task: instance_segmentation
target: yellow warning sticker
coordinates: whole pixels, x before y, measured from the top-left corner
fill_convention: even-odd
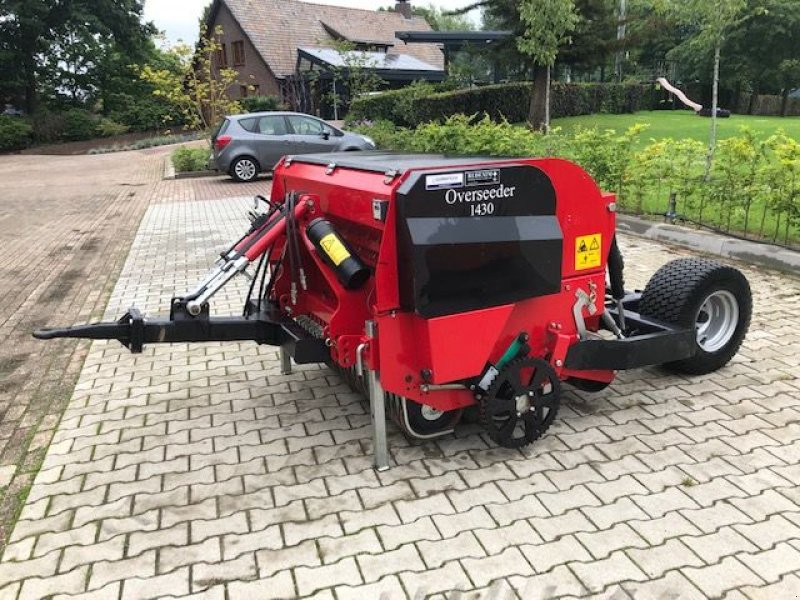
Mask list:
[[[583,270],[593,268],[600,267],[602,263],[601,255],[602,243],[602,235],[599,233],[591,235],[576,237],[575,264],[576,270]]]
[[[337,267],[343,262],[352,256],[334,233],[329,233],[320,240],[321,246],[326,253]]]

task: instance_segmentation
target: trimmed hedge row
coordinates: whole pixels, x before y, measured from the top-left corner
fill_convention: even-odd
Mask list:
[[[421,88],[408,88],[356,99],[351,107],[350,120],[388,120],[402,126],[413,127],[429,121],[440,122],[455,114],[485,114],[495,121],[523,122],[527,119],[533,85],[529,82],[522,82],[487,86],[470,89],[420,95]],[[551,87],[551,118],[597,113],[619,114],[653,109],[657,103],[658,95],[654,86],[638,84],[571,84],[556,82]]]
[[[741,93],[737,99],[736,112],[740,114],[750,114],[760,116],[782,116],[783,98],[778,95],[757,95],[752,104],[752,112],[750,112],[752,95],[747,93]],[[789,98],[787,104],[786,116],[800,116],[800,99]]]

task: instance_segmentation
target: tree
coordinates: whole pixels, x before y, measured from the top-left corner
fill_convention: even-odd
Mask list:
[[[529,125],[536,130],[548,130],[550,121],[549,106],[550,73],[561,45],[569,41],[569,33],[573,31],[578,21],[578,17],[573,0],[523,0],[520,4],[520,16],[526,27],[523,35],[517,38],[517,46],[521,52],[532,58],[535,66],[534,77],[534,87],[529,114]]]
[[[208,34],[203,25],[199,41],[194,49],[183,43],[170,48],[169,53],[180,66],[177,71],[148,64],[140,68],[140,79],[153,86],[155,96],[162,98],[178,108],[182,114],[187,128],[203,130],[207,133],[222,120],[224,116],[241,112],[241,107],[237,101],[231,98],[229,90],[238,80],[239,72],[228,68],[218,68],[216,58],[221,49],[221,44],[219,40],[223,33],[220,26],[212,34]]]
[[[42,89],[59,90],[65,82],[75,97],[87,91],[79,88],[86,85],[99,53],[111,45],[116,45],[134,56],[153,31],[152,26],[142,22],[143,0],[72,0],[68,2],[55,2],[51,0],[0,0],[0,73],[15,69],[19,74],[12,79],[6,92],[23,97],[27,112],[34,112]],[[62,61],[53,59],[53,52],[61,55]]]
[[[719,105],[719,90],[721,49],[727,35],[734,26],[741,21],[747,0],[660,0],[661,9],[674,17],[678,23],[696,28],[697,32],[687,43],[695,46],[695,48],[704,46],[713,48],[713,61],[711,123],[705,173],[706,179],[710,176],[716,144],[717,116]]]
[[[728,32],[722,51],[726,58],[726,67],[722,71],[722,78],[730,89],[732,83],[753,93],[753,98],[760,93],[784,95],[784,105],[790,90],[800,85],[800,75],[794,66],[800,58],[800,48],[796,42],[800,37],[800,3],[795,0],[749,0],[743,18]]]

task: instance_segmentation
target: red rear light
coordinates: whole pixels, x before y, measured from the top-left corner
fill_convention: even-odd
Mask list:
[[[215,148],[217,151],[221,151],[230,144],[233,138],[230,136],[221,136],[216,139],[215,144]]]

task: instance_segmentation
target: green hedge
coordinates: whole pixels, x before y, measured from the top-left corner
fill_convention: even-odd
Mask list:
[[[533,86],[529,81],[429,94],[420,94],[418,89],[413,91],[397,90],[355,100],[351,110],[351,120],[388,120],[402,126],[413,126],[432,121],[440,122],[455,114],[485,114],[495,121],[523,122],[527,119]],[[651,86],[636,84],[571,84],[554,82],[551,89],[551,118],[597,113],[620,114],[652,109],[657,101],[657,91]]]
[[[738,98],[735,111],[740,114],[749,114],[761,116],[782,116],[783,98],[778,95],[757,95],[751,106],[752,95],[747,93],[741,93]],[[793,98],[789,98],[787,104],[786,116],[800,116],[800,99]]]
[[[173,151],[172,156],[172,162],[177,172],[195,172],[204,171],[209,168],[209,150],[207,147],[199,148],[193,148],[182,146]]]
[[[20,117],[0,116],[0,151],[11,151],[24,149],[31,143],[32,131],[31,125],[24,119]]]

